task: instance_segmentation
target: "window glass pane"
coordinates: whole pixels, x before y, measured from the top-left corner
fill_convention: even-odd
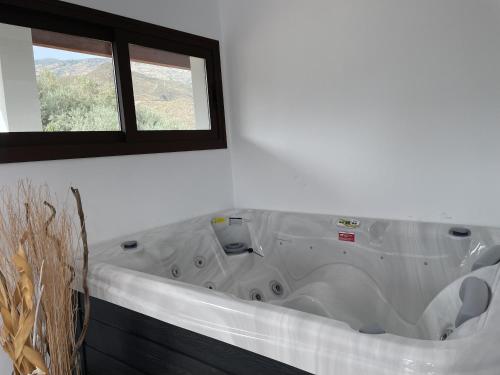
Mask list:
[[[203,59],[135,45],[130,45],[131,68],[138,130],[210,130],[210,125],[205,60]]]
[[[120,126],[117,105],[117,98],[112,57],[112,47],[110,42],[103,41],[40,30],[0,24],[0,132],[42,131],[47,132],[93,131],[120,131]]]

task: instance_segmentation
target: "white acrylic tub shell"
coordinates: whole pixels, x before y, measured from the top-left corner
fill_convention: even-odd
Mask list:
[[[92,249],[89,281],[92,295],[132,310],[317,374],[500,374],[500,358],[494,347],[500,339],[500,298],[497,292],[500,277],[498,266],[486,267],[470,273],[471,265],[488,248],[500,242],[500,229],[471,227],[472,236],[458,239],[448,235],[449,225],[362,219],[360,228],[355,229],[356,243],[339,242],[336,216],[289,213],[249,210],[233,210],[191,220],[104,243]],[[445,341],[438,340],[445,328],[454,322],[461,303],[458,294],[462,279],[472,275],[485,280],[493,291],[490,306],[484,314],[465,323]],[[210,224],[213,217],[244,217],[252,248],[258,253],[227,256],[221,246],[225,236],[215,234],[222,228]],[[361,334],[356,330],[369,323],[378,323],[389,333],[380,335]],[[283,296],[274,296],[269,286],[269,280],[278,280],[284,288]],[[140,243],[137,250],[125,251],[119,246],[122,241],[134,239]],[[266,302],[249,301],[249,294],[254,289],[261,291]],[[173,265],[180,270],[180,277],[175,281],[171,272]],[[201,256],[205,267],[200,269],[193,262]],[[206,289],[207,281],[217,287],[217,291]]]

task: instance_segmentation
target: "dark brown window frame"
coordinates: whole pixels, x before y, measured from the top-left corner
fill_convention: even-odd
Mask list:
[[[125,155],[216,149],[227,149],[219,42],[215,40],[72,4],[56,0],[0,0],[0,23],[39,29],[108,41],[113,44],[113,57],[115,68],[119,113],[122,131],[56,132],[22,132],[0,133],[0,163],[35,161]],[[211,130],[161,131],[137,131],[134,97],[128,45],[133,44],[202,58],[206,60],[207,81],[211,126]]]

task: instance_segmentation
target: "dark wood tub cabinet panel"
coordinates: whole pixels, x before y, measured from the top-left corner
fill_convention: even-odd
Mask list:
[[[304,375],[308,373],[288,365],[237,347],[158,320],[96,298],[91,299],[91,319],[88,333],[82,351],[83,375],[252,375]]]

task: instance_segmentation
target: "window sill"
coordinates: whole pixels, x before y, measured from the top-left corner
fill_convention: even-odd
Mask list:
[[[37,161],[69,159],[112,156],[146,154],[206,150],[224,149],[228,147],[225,139],[207,139],[205,140],[178,140],[170,142],[136,142],[138,143],[124,142],[79,144],[55,145],[38,145],[22,146],[0,147],[0,163],[7,163]]]

